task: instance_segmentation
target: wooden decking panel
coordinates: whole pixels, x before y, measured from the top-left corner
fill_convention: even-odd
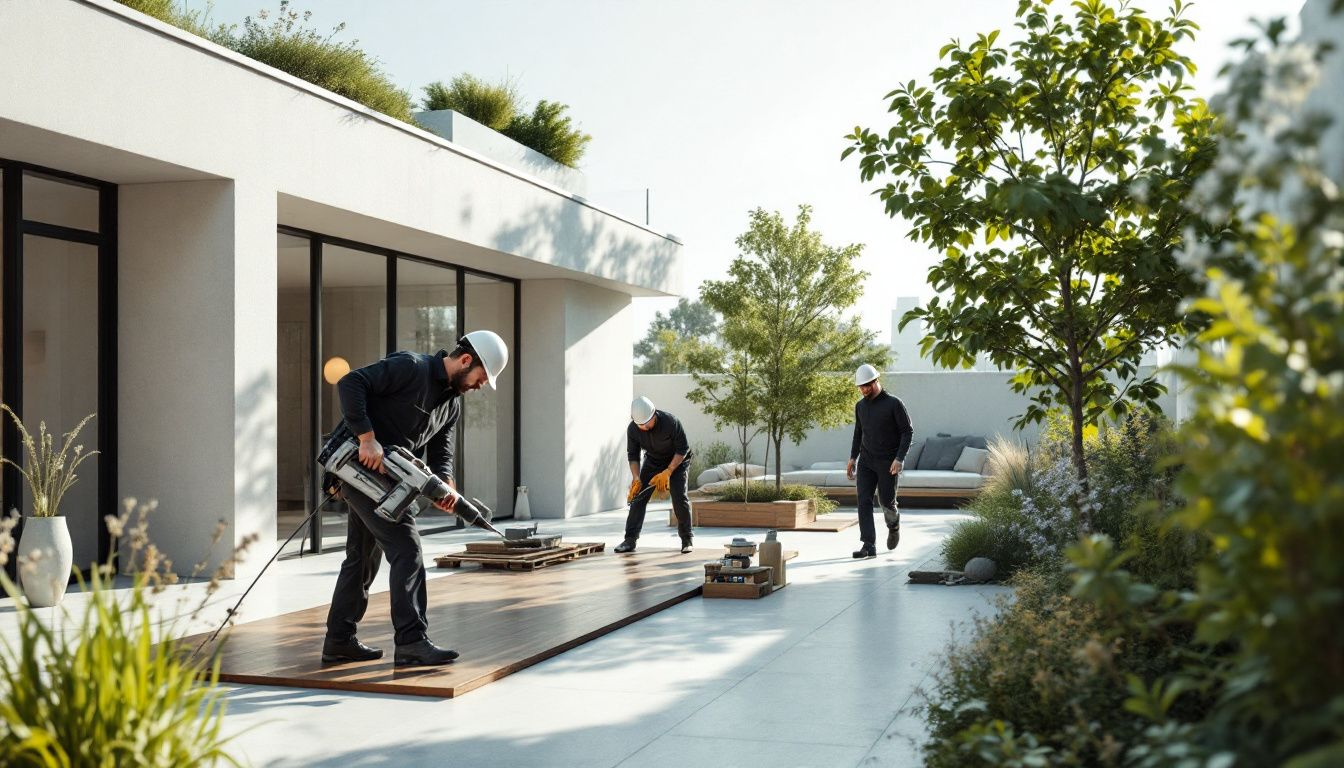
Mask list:
[[[643,548],[631,555],[600,554],[553,567],[524,572],[467,569],[427,581],[429,636],[439,645],[460,651],[458,661],[442,667],[393,667],[394,647],[387,592],[373,595],[359,633],[360,640],[386,651],[382,659],[371,662],[324,665],[319,661],[328,605],[234,626],[221,651],[221,680],[235,683],[329,689],[451,698],[515,672],[701,593],[704,556]],[[192,649],[205,636],[186,638]],[[378,576],[386,579],[386,563]]]

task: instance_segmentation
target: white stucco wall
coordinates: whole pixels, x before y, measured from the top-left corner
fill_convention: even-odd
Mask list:
[[[275,442],[276,249],[274,197],[231,181],[122,185],[119,200],[119,381],[118,394],[120,492],[125,496],[157,500],[160,506],[150,534],[180,568],[188,568],[205,556],[209,533],[222,518],[230,527],[211,555],[216,564],[249,532],[262,537],[241,569],[244,573],[264,562],[275,537]]]
[[[70,149],[74,142],[42,141],[59,136],[165,163],[196,174],[249,181],[300,201],[345,212],[339,232],[323,232],[398,248],[386,240],[402,230],[450,239],[462,246],[452,255],[460,264],[518,277],[567,277],[645,295],[678,294],[680,287],[674,239],[614,216],[551,185],[462,148],[130,10],[112,0],[6,0],[0,32],[0,114],[0,143],[17,146],[24,160],[119,183],[126,158]]]
[[[437,110],[412,113],[414,118],[421,126],[439,136],[511,167],[542,179],[568,192],[583,196],[587,196],[587,180],[580,171],[563,165],[536,151],[454,110]]]
[[[144,17],[111,0],[3,0],[0,14],[0,156],[98,178],[119,185],[119,493],[160,501],[158,542],[183,569],[201,557],[206,534],[220,518],[230,526],[216,559],[249,534],[259,534],[258,555],[274,543],[276,514],[277,224],[287,224],[523,280],[524,301],[520,348],[523,476],[537,514],[572,516],[619,504],[619,484],[605,481],[624,472],[617,436],[624,425],[631,364],[630,297],[676,294],[681,280],[676,239],[614,215],[557,186]]]
[[[623,499],[622,478],[629,477],[624,452],[624,430],[628,419],[630,364],[628,353],[634,340],[629,296],[568,280],[541,280],[522,283],[524,345],[530,360],[522,374],[521,475],[523,484],[528,486],[531,514],[540,518],[573,517],[619,506]]]

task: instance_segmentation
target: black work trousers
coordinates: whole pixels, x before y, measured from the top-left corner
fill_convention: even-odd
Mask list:
[[[861,458],[856,467],[857,508],[861,539],[864,545],[871,547],[876,545],[876,535],[874,523],[874,492],[878,495],[879,501],[883,509],[885,522],[889,528],[899,524],[899,514],[896,497],[897,476],[891,474],[889,464],[877,469],[871,467]]]
[[[327,637],[337,643],[353,638],[368,606],[369,589],[378,571],[382,557],[386,555],[389,565],[390,605],[396,645],[401,646],[415,643],[427,638],[426,598],[426,578],[420,539],[413,516],[407,515],[395,525],[374,514],[374,501],[347,487],[343,494],[350,511],[347,522],[346,555],[339,572],[327,620]]]
[[[678,523],[678,532],[683,542],[692,540],[691,507],[688,495],[688,461],[683,461],[671,474],[669,488],[672,504]],[[631,504],[626,523],[625,540],[633,542],[639,538],[644,521],[647,504],[653,493],[644,493]],[[640,472],[641,490],[647,488],[653,476],[665,470],[667,465],[651,464],[645,461]]]

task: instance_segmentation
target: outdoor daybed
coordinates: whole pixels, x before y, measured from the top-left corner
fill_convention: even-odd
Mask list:
[[[940,434],[924,440],[917,439],[907,455],[904,469],[899,478],[898,499],[927,498],[968,499],[975,496],[987,479],[986,466],[988,455],[987,440],[982,436]],[[784,484],[805,484],[817,487],[832,498],[851,500],[856,498],[855,481],[846,478],[845,461],[814,462],[809,468],[781,473]],[[699,493],[711,495],[734,482],[740,483],[743,471],[740,464],[730,463],[716,466],[702,472],[697,479]],[[747,465],[746,474],[755,481],[774,481],[774,474],[765,474],[764,466]]]

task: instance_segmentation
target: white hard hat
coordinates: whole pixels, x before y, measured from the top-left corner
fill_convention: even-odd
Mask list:
[[[466,334],[464,338],[476,352],[476,356],[480,361],[486,372],[488,382],[492,389],[496,388],[497,377],[504,371],[509,359],[509,351],[504,341],[498,334],[488,330],[477,330]]]
[[[877,379],[880,374],[874,366],[867,364],[862,364],[857,369],[855,373],[855,386],[869,383]]]
[[[655,414],[655,407],[652,401],[646,397],[640,396],[633,401],[631,405],[631,419],[635,424],[642,425],[648,422]]]

